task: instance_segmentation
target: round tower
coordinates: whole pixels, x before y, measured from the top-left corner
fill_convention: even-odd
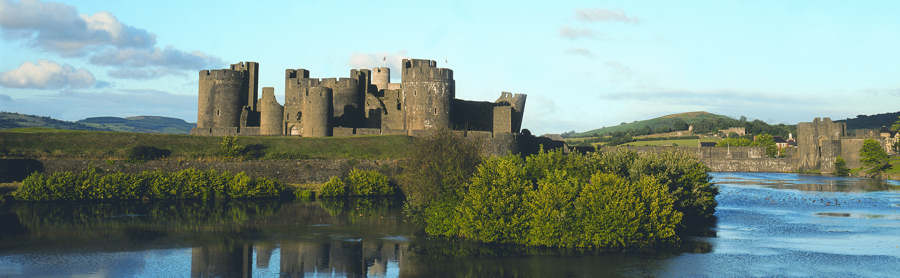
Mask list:
[[[455,96],[455,83],[452,70],[444,68],[437,68],[434,60],[404,59],[402,67],[402,89],[406,114],[406,127],[410,132],[414,131],[431,130],[450,127],[450,109],[452,100]]]
[[[331,126],[329,126],[329,122],[332,117],[332,109],[333,89],[326,87],[312,87],[305,91],[303,98],[303,103],[301,111],[301,123],[302,127],[301,134],[304,137],[322,137],[331,135]]]
[[[376,86],[377,90],[386,90],[390,81],[390,68],[386,67],[377,67],[372,70],[372,74],[371,78],[372,80],[372,84]]]
[[[262,90],[262,97],[257,104],[260,111],[260,135],[268,135],[277,136],[283,134],[283,116],[284,110],[283,106],[279,104],[275,98],[274,92],[274,88],[270,87],[264,87]]]
[[[198,128],[206,128],[213,127],[217,128],[232,127],[238,127],[240,123],[241,110],[242,106],[240,101],[245,92],[242,92],[243,76],[242,72],[231,70],[205,70],[200,72],[198,98]]]
[[[213,98],[214,94],[212,88],[215,82],[215,79],[210,77],[211,73],[209,70],[202,70],[199,72],[198,109],[197,128],[209,128],[213,126],[214,107],[213,106],[214,100]]]

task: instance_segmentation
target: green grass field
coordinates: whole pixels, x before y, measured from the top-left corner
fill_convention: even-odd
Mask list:
[[[94,131],[80,131],[37,128],[0,129],[0,157],[50,158],[124,159],[127,149],[138,145],[151,146],[172,151],[170,158],[213,159],[223,158],[220,147],[221,137]],[[261,154],[257,159],[296,159],[319,158],[375,159],[393,159],[406,157],[412,141],[409,136],[365,136],[309,138],[274,136],[256,136],[252,137],[238,137],[238,144],[259,149]]]

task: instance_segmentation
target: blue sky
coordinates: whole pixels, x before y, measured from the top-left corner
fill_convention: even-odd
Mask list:
[[[196,121],[197,71],[246,60],[260,62],[260,86],[274,86],[280,102],[283,98],[283,71],[287,68],[308,68],[314,77],[346,77],[351,68],[394,65],[403,57],[432,59],[454,71],[459,99],[495,100],[502,90],[528,94],[524,127],[538,134],[589,129],[674,113],[702,110],[736,117],[743,116],[775,123],[794,123],[822,116],[841,118],[900,110],[900,1],[602,1],[506,2],[470,1],[286,1],[89,1],[0,1],[0,110],[41,115],[70,120],[96,116],[161,115]]]

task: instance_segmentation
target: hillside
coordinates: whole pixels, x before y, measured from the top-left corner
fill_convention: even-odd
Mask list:
[[[126,132],[155,133],[180,134],[188,134],[195,125],[180,119],[155,116],[138,116],[125,118],[113,117],[96,117],[83,119],[76,122],[76,123],[100,129],[106,130]]]
[[[858,117],[841,120],[836,121],[838,122],[845,122],[848,129],[880,129],[883,127],[889,128],[900,116],[900,112],[894,112],[892,113],[886,113],[871,115],[858,115]]]
[[[186,122],[180,119],[155,116],[141,116],[124,118],[114,117],[99,117],[89,118],[73,122],[32,115],[4,112],[0,112],[0,129],[23,128],[45,128],[71,130],[117,131],[124,132],[155,133],[178,134],[188,134],[195,124]]]
[[[796,126],[780,125],[771,125],[759,120],[750,121],[734,119],[726,116],[700,111],[697,112],[692,112],[673,114],[659,117],[652,119],[619,124],[621,125],[600,128],[580,133],[571,132],[563,134],[563,137],[570,138],[591,137],[613,135],[620,135],[637,136],[682,130],[686,130],[692,124],[694,128],[694,133],[702,134],[715,132],[720,129],[724,129],[732,127],[745,127],[748,133],[756,134],[761,133],[768,133],[777,136],[787,136],[787,133],[794,131]]]
[[[106,130],[104,129],[67,121],[56,120],[49,117],[45,117],[15,113],[4,112],[0,112],[0,129],[23,128],[41,127],[57,129],[78,130]]]

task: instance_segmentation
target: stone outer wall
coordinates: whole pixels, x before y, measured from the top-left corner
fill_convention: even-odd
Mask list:
[[[795,158],[796,151],[788,151],[786,158],[770,158],[765,156],[765,147],[732,147],[728,148],[724,147],[689,147],[683,146],[675,147],[653,146],[621,146],[619,147],[605,147],[601,150],[612,150],[618,148],[623,148],[640,153],[656,153],[676,150],[684,152],[698,158],[713,171],[718,172],[797,172],[799,169],[798,162]]]
[[[234,173],[243,171],[252,177],[262,177],[273,178],[279,181],[292,184],[323,183],[334,176],[343,176],[353,168],[364,169],[374,169],[391,176],[399,173],[399,162],[395,160],[364,160],[342,159],[325,160],[321,159],[295,160],[270,160],[230,162],[226,161],[159,160],[140,163],[131,163],[123,161],[115,161],[111,164],[103,160],[63,159],[40,159],[45,173],[51,173],[63,171],[81,171],[93,167],[108,171],[119,171],[127,173],[137,173],[156,170],[167,171],[176,171],[191,168],[205,170],[228,171]]]
[[[865,140],[866,139],[852,138],[846,138],[840,140],[841,151],[840,154],[847,164],[847,167],[851,169],[861,167],[861,162],[860,151]]]

